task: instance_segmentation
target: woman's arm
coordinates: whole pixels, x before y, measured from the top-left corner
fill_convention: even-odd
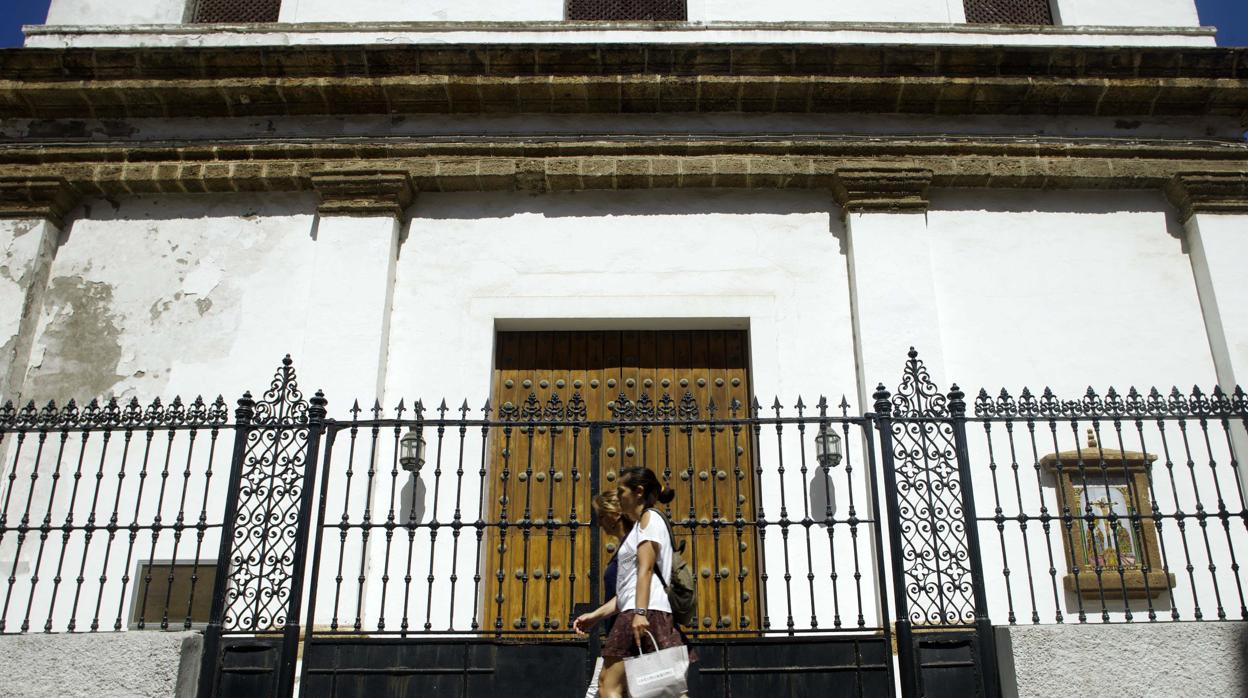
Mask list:
[[[597,622],[613,615],[618,612],[617,603],[617,597],[614,596],[601,606],[593,611],[579,616],[573,621],[573,628],[577,633],[586,634]]]

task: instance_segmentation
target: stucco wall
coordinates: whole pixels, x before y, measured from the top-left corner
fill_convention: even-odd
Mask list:
[[[1002,660],[1003,682],[1007,698],[1053,698],[1076,695],[1112,695],[1124,698],[1169,698],[1183,696],[1215,696],[1234,698],[1248,695],[1248,624],[1237,622],[1207,622],[1199,623],[1139,623],[1128,625],[1009,626],[997,628],[998,654]]]
[[[1169,0],[1141,3],[1130,0],[1054,0],[1053,5],[1056,11],[1055,23],[1066,25],[1123,25],[1146,26],[1199,26],[1200,22],[1194,0]]]
[[[521,3],[503,3],[480,0],[449,2],[445,0],[394,2],[386,0],[362,0],[350,4],[328,0],[284,0],[279,20],[286,22],[453,21],[556,21],[564,19],[564,1],[546,0]],[[688,19],[693,22],[742,21],[786,22],[842,21],[959,23],[965,19],[961,0],[886,0],[874,3],[829,3],[810,0],[784,0],[762,4],[742,0],[688,0]],[[1199,24],[1193,0],[1149,0],[1141,3],[1128,0],[1056,0],[1060,25],[1160,26],[1195,26]],[[96,0],[52,0],[47,24],[154,24],[183,22],[189,0],[139,0],[122,4]]]
[[[7,635],[0,637],[0,666],[4,667],[4,678],[0,685],[0,696],[19,698],[194,698],[202,653],[202,635],[194,632],[125,632],[127,633]]]
[[[80,402],[101,395],[155,397],[180,393],[219,392],[231,399],[245,389],[263,385],[285,352],[299,354],[303,341],[313,247],[313,205],[308,196],[238,195],[128,198],[114,201],[89,200],[75,213],[52,265],[25,386],[26,395],[37,400],[77,398]]]

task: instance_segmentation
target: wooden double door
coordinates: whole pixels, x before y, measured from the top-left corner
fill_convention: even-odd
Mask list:
[[[494,429],[488,462],[487,493],[492,526],[484,561],[482,627],[528,636],[567,631],[577,611],[611,597],[614,590],[602,588],[601,571],[619,541],[594,531],[590,505],[596,491],[616,488],[621,470],[646,465],[678,494],[668,510],[698,583],[698,630],[722,633],[753,632],[760,619],[755,520],[757,490],[752,432],[747,425],[696,423],[747,415],[751,392],[748,367],[748,337],[744,331],[553,331],[545,332],[498,332],[491,401],[517,426]],[[545,426],[523,426],[540,409]]]

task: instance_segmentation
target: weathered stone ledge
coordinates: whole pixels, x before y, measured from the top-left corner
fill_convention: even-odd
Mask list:
[[[1189,144],[964,143],[866,139],[854,141],[800,141],[751,143],[739,141],[686,142],[648,141],[569,143],[275,143],[259,145],[161,147],[16,147],[0,152],[0,217],[61,214],[75,197],[176,193],[255,191],[318,191],[325,211],[363,215],[401,210],[413,192],[500,191],[556,192],[561,191],[709,187],[830,190],[846,207],[863,211],[924,208],[930,187],[1117,189],[1164,189],[1187,217],[1194,211],[1248,211],[1248,146]]]
[[[1248,119],[1248,49],[1196,48],[757,45],[570,45],[277,47],[0,50],[0,118],[95,118],[403,113],[629,113],[740,112],[932,114],[940,115],[1009,114],[1122,116],[1209,115]]]

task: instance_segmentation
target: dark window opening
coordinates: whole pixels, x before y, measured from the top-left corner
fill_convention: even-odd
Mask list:
[[[213,589],[217,572],[216,560],[202,560],[197,563],[193,561],[181,562],[160,561],[139,563],[135,576],[130,583],[134,589],[132,627],[142,629],[186,628],[207,623],[211,609]]]
[[[967,23],[986,24],[1047,25],[1053,25],[1054,21],[1049,0],[963,0]]]
[[[246,23],[277,22],[282,0],[197,0],[192,21],[196,23]]]
[[[687,21],[687,9],[685,0],[567,0],[567,20],[612,21]]]

